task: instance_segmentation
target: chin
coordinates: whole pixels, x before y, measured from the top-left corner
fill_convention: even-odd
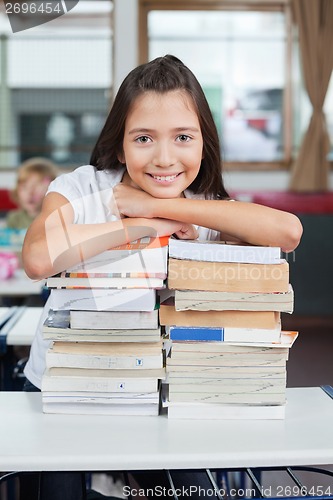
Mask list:
[[[167,199],[178,198],[182,196],[182,191],[177,190],[173,189],[167,189],[162,189],[156,190],[152,190],[148,193],[152,196],[156,198],[163,199]]]

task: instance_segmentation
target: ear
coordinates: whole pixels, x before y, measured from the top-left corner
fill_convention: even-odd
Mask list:
[[[123,151],[122,151],[118,153],[117,154],[117,158],[120,163],[124,164],[126,163],[125,156]]]

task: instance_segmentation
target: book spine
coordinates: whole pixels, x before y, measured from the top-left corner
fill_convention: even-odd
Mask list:
[[[122,393],[135,392],[153,392],[158,390],[158,379],[120,379],[114,378],[110,379],[86,378],[71,377],[63,378],[62,377],[50,377],[43,377],[42,382],[42,391],[75,391],[108,392]]]
[[[169,258],[168,288],[179,290],[199,290],[229,292],[257,292],[264,293],[287,292],[289,287],[289,269],[287,261],[279,264],[257,264],[225,263],[193,261],[180,260]]]
[[[278,392],[271,394],[272,393],[238,394],[233,392],[222,394],[192,393],[186,392],[180,393],[176,393],[171,396],[169,394],[169,400],[172,402],[194,402],[219,403],[230,404],[234,403],[245,404],[265,404],[278,405],[285,404],[286,398],[285,389],[284,391]]]
[[[293,295],[291,292],[283,293],[276,293],[254,294],[237,292],[233,293],[221,292],[202,292],[198,291],[197,294],[187,291],[176,290],[175,295],[175,307],[176,311],[196,310],[199,311],[225,311],[229,310],[242,311],[271,311],[282,312],[291,314],[293,311]],[[238,295],[237,299],[234,295]]]
[[[225,419],[240,420],[264,420],[268,419],[281,420],[285,418],[285,405],[241,405],[237,404],[231,405],[221,405],[202,403],[192,403],[184,405],[181,403],[168,403],[168,418],[187,419],[217,419],[221,420]]]
[[[275,342],[279,342],[281,335],[281,329],[276,329],[272,330],[247,328],[242,329],[240,328],[224,328],[224,340],[227,342],[243,342],[264,343]]]
[[[236,262],[245,263],[272,264],[279,263],[281,256],[281,249],[277,247],[264,247],[248,245],[243,245],[225,244],[214,242],[200,242],[184,240],[176,240],[170,239],[169,246],[169,253],[170,257],[182,260],[192,260],[208,262],[228,262],[232,263]]]
[[[169,338],[174,341],[224,341],[224,328],[200,328],[182,327],[170,326],[169,331]]]
[[[279,382],[273,381],[260,381],[256,384],[247,384],[244,380],[242,385],[232,384],[203,384],[199,386],[191,384],[169,384],[169,396],[179,393],[201,393],[209,395],[212,394],[220,395],[227,394],[240,394],[238,395],[247,394],[269,394],[284,391],[286,387],[284,381]]]
[[[252,360],[248,360],[246,355],[243,359],[233,358],[223,358],[216,356],[188,357],[176,358],[173,354],[172,357],[167,359],[167,367],[178,366],[192,366],[194,365],[199,366],[234,367],[244,366],[249,367],[253,366],[264,367],[275,366],[273,367],[281,366],[286,367],[286,357],[272,358],[262,358],[264,359],[257,358]]]
[[[138,342],[142,343],[159,342],[161,337],[160,336],[142,335],[139,339],[137,336],[127,335],[123,336],[111,335],[101,335],[94,333],[92,335],[88,334],[86,335],[81,333],[76,335],[76,334],[56,332],[55,333],[49,332],[43,332],[42,335],[44,340],[49,340],[65,342],[99,342],[103,343],[104,342],[121,343]]]
[[[170,372],[168,377],[169,383],[176,384],[193,384],[197,385],[214,384],[220,384],[225,385],[229,384],[236,385],[242,385],[245,383],[252,385],[258,384],[261,380],[265,381],[270,380],[277,381],[285,385],[286,381],[286,372],[282,368],[281,370],[275,369],[274,371],[262,370],[262,374],[257,372],[251,374],[251,371],[237,373],[233,370],[231,373],[219,374],[211,374],[187,372],[174,371]]]
[[[162,354],[149,356],[104,356],[65,354],[46,352],[46,368],[56,367],[77,368],[81,368],[114,369],[131,369],[138,370],[142,369],[159,368],[163,368],[163,358]]]
[[[112,405],[92,404],[86,403],[82,406],[74,403],[51,403],[43,402],[43,412],[50,414],[83,415],[88,415],[92,414],[96,415],[123,416],[157,416],[159,413],[159,404],[157,403],[130,405]]]

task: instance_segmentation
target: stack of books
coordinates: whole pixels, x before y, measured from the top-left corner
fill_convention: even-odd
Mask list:
[[[165,404],[168,408],[168,418],[263,418],[282,419],[285,413],[286,393],[286,363],[290,349],[297,336],[297,332],[284,332],[281,328],[281,312],[293,313],[293,291],[289,281],[289,265],[281,256],[281,248],[170,239],[169,245],[168,288],[174,290],[174,296],[160,305],[160,324],[164,325],[171,344],[170,352],[167,359],[168,387]]]
[[[79,265],[47,280],[47,284],[51,291],[51,308],[43,326],[43,338],[54,341],[46,354],[46,369],[42,381],[43,412],[48,413],[128,415],[158,415],[160,402],[160,380],[165,377],[163,346],[158,318],[157,289],[164,287],[167,270],[167,250],[168,238],[144,238],[138,241],[109,250],[83,262]]]

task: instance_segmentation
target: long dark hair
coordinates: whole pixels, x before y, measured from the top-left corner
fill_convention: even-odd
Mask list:
[[[98,170],[111,170],[116,169],[121,165],[117,157],[122,154],[122,149],[126,119],[131,108],[137,97],[147,92],[165,93],[176,90],[183,90],[191,97],[197,113],[203,138],[203,157],[198,175],[189,188],[195,193],[204,194],[206,198],[222,199],[228,198],[228,194],[224,186],[222,178],[220,147],[218,135],[211,111],[201,86],[191,70],[173,55],[166,55],[155,59],[148,63],[138,66],[127,75],[120,87],[109,114],[91,155],[90,163]]]

